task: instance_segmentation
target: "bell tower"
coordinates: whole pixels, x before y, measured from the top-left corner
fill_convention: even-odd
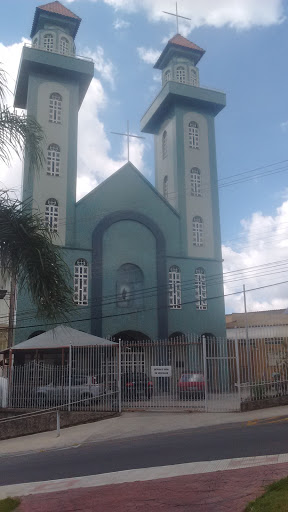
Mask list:
[[[78,16],[57,1],[36,8],[31,33],[32,44],[23,47],[15,92],[14,107],[27,109],[27,115],[33,116],[43,128],[44,134],[43,149],[45,160],[43,167],[34,172],[30,171],[28,156],[24,159],[23,200],[31,200],[31,207],[41,212],[50,231],[59,234],[54,243],[68,246],[73,243],[73,237],[76,196],[77,162],[77,140],[78,112],[94,73],[93,60],[77,57],[74,42],[81,20]]]
[[[200,86],[199,71],[197,65],[205,51],[177,33],[167,44],[154,67],[162,71],[162,89],[142,119],[141,126],[143,132],[154,134],[155,150],[156,188],[179,213],[181,221],[181,246],[179,256],[221,261],[221,247],[215,137],[214,118],[225,106],[226,98],[224,93],[209,89]]]

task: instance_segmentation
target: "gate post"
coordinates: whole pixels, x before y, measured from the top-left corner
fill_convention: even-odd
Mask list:
[[[208,392],[207,371],[207,354],[206,341],[206,337],[204,336],[202,336],[202,343],[203,351],[202,349],[203,355],[203,362],[204,374],[205,394],[205,412],[208,412],[208,404],[207,400]]]
[[[68,380],[69,378],[68,396],[68,411],[71,411],[71,390],[72,372],[72,345],[70,342],[69,349],[69,373]]]
[[[121,379],[122,367],[121,362],[122,364],[121,347],[121,340],[119,337],[118,350],[118,410],[120,414],[122,410],[122,405],[121,386]]]
[[[237,333],[237,329],[235,326],[235,347],[236,367],[237,380],[238,390],[238,396],[239,406],[239,410],[241,410],[241,391],[240,372],[239,353],[239,349]]]

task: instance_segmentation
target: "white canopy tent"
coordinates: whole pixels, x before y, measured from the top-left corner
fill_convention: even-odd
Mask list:
[[[98,337],[72,328],[64,325],[61,325],[51,330],[24,341],[12,347],[12,352],[23,350],[45,350],[68,348],[71,346],[74,347],[101,346],[114,346],[118,344],[110,340]]]

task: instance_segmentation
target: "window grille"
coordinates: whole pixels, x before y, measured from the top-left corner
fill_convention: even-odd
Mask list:
[[[48,147],[47,154],[47,174],[51,175],[52,176],[59,176],[60,172],[60,148],[58,145],[54,144],[50,144]]]
[[[192,223],[193,235],[193,245],[196,246],[203,246],[203,221],[201,217],[199,216],[195,216],[193,219]]]
[[[167,130],[166,132],[166,129],[163,133],[162,138],[162,157],[163,159],[167,157],[168,151]]]
[[[167,174],[164,178],[163,183],[163,195],[166,200],[168,200],[168,177]]]
[[[196,308],[198,310],[207,310],[207,295],[206,278],[206,274],[204,269],[202,268],[197,268],[195,271],[195,288]]]
[[[60,42],[60,54],[66,55],[69,54],[69,42],[67,38],[63,37],[61,37]]]
[[[164,82],[166,83],[171,80],[171,71],[169,68],[165,73],[164,78]]]
[[[49,34],[51,33],[44,35],[44,49],[47,51],[53,52],[54,48],[54,39],[53,34]]]
[[[50,96],[49,101],[49,121],[55,123],[61,123],[62,119],[62,97],[60,94],[56,93],[52,93]]]
[[[197,72],[193,69],[191,69],[190,72],[190,84],[194,86],[198,86],[198,81]]]
[[[193,121],[189,123],[189,147],[199,149],[199,128],[198,124],[194,121]]]
[[[184,67],[182,66],[178,66],[176,69],[176,81],[182,83],[186,83],[186,72]]]
[[[192,168],[190,172],[191,188],[191,195],[194,196],[201,196],[201,174],[199,169],[195,167],[193,168]]]
[[[77,305],[88,305],[88,263],[85,259],[81,258],[75,262],[74,269],[74,300]]]
[[[169,305],[170,309],[181,309],[181,274],[180,270],[178,266],[171,266],[169,270]]]
[[[49,229],[50,232],[58,232],[59,214],[59,206],[57,200],[53,198],[51,198],[46,201],[45,206],[45,224]]]

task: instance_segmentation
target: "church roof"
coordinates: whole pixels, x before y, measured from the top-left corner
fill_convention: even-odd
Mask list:
[[[80,18],[70,10],[64,6],[58,1],[57,0],[55,1],[38,7],[38,9],[44,10],[52,13],[59,14],[64,16],[73,18],[81,20],[80,19]]]
[[[36,7],[31,33],[31,37],[33,37],[37,30],[38,23],[39,17],[42,11],[49,13],[58,15],[59,17],[68,19],[73,20],[76,26],[75,28],[74,37],[75,37],[81,21],[81,18],[74,13],[63,5],[57,0],[52,2]]]
[[[193,53],[194,60],[196,65],[197,64],[206,51],[194,43],[185,38],[179,34],[177,34],[169,40],[166,46],[154,66],[154,68],[159,69],[163,69],[166,65],[168,59],[171,53],[171,51],[176,50],[184,52],[189,54]]]

